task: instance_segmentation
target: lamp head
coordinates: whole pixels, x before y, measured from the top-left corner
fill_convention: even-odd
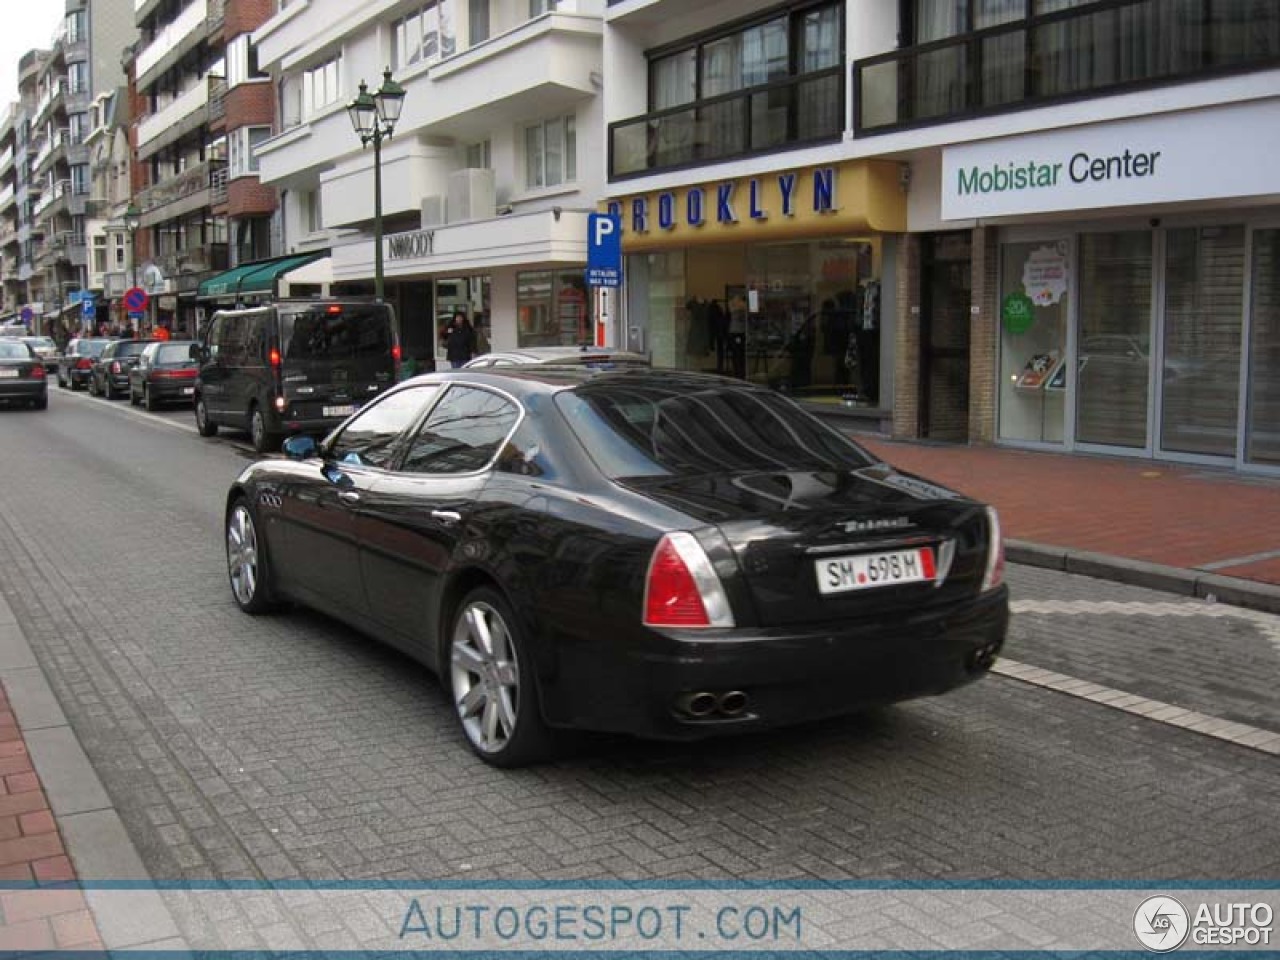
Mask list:
[[[124,214],[124,223],[127,230],[132,234],[138,230],[140,225],[140,212],[134,204],[130,203]]]
[[[404,87],[392,79],[391,69],[387,68],[384,72],[382,85],[377,92],[374,98],[376,102],[377,114],[382,123],[384,132],[387,136],[391,135],[396,124],[400,118],[406,91]]]
[[[373,95],[369,94],[366,83],[362,80],[359,85],[359,91],[357,97],[346,107],[355,131],[364,142],[374,136],[378,128],[378,108]]]

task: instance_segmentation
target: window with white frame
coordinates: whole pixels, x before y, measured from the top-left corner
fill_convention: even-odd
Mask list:
[[[93,272],[99,274],[105,273],[107,264],[107,248],[106,243],[107,237],[103,234],[98,234],[93,237]]]
[[[545,188],[576,181],[576,139],[575,116],[567,115],[525,127],[525,138],[526,188],[531,189]]]
[[[421,3],[405,16],[392,22],[392,69],[396,70],[422,62],[429,62],[453,55],[456,51],[454,0],[433,0],[427,3]]]
[[[233,87],[249,80],[267,77],[267,74],[259,69],[257,49],[251,42],[249,34],[243,34],[228,43],[225,56],[225,68],[228,87]]]
[[[308,70],[303,74],[302,111],[304,116],[311,116],[333,103],[338,102],[343,96],[341,85],[341,53],[331,59]]]
[[[529,0],[529,17],[532,19],[554,11],[557,8],[558,0]]]
[[[229,177],[233,179],[258,171],[259,163],[256,153],[256,147],[271,136],[270,126],[252,126],[238,129],[228,134],[229,166]]]
[[[476,169],[491,169],[491,141],[487,139],[482,141],[466,145],[466,167]]]
[[[309,234],[320,232],[323,228],[323,221],[319,191],[301,191],[299,197],[301,226],[304,233]]]

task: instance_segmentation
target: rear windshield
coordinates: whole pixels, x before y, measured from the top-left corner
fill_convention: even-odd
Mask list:
[[[15,342],[0,342],[0,359],[27,359],[31,357],[31,352],[26,344]]]
[[[75,351],[77,355],[95,357],[102,353],[108,341],[104,340],[85,340],[78,343]]]
[[[116,356],[123,357],[140,356],[145,349],[150,343],[146,341],[139,341],[135,342],[124,342],[119,345],[116,352]]]
[[[173,364],[185,362],[190,360],[190,345],[186,343],[166,344],[158,348],[154,362],[160,364]]]
[[[296,360],[336,360],[390,356],[392,344],[391,315],[386,307],[375,305],[344,305],[336,312],[331,305],[322,304],[300,311],[279,311],[281,353],[286,358]]]
[[[876,461],[846,437],[772,391],[732,385],[630,383],[620,380],[604,383],[593,383],[556,395],[557,405],[600,469],[609,477],[682,476],[731,472],[788,471],[839,471],[859,469]]]

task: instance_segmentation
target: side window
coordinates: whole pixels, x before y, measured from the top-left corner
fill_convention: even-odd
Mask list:
[[[245,338],[244,355],[247,361],[266,360],[266,355],[264,348],[264,333],[267,319],[263,316],[259,315],[245,318]]]
[[[219,356],[222,362],[233,365],[238,365],[243,363],[245,356],[245,338],[247,325],[245,317],[231,315],[223,318],[219,336],[220,349]]]
[[[477,471],[488,465],[503,444],[519,417],[519,408],[501,395],[472,387],[460,386],[450,388],[413,438],[401,470],[416,473],[451,474]]]
[[[343,428],[328,445],[325,457],[342,463],[386,469],[395,455],[397,439],[435,398],[441,389],[438,385],[424,385],[389,394],[366,407]]]

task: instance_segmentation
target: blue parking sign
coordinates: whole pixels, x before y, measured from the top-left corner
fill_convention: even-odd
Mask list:
[[[94,299],[87,297],[81,301],[82,317],[85,319],[93,319],[96,314],[96,305]]]
[[[589,214],[588,219],[588,255],[586,279],[589,286],[619,287],[622,279],[621,217],[613,214]]]

